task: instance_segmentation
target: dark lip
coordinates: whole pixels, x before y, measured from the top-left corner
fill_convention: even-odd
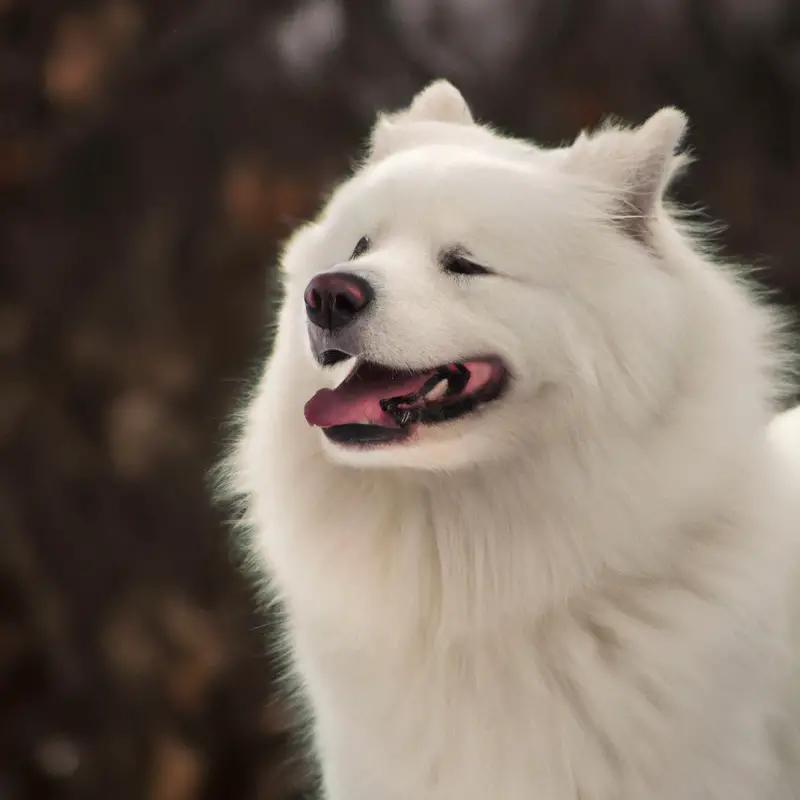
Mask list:
[[[333,349],[328,349],[321,353],[318,360],[321,366],[325,367],[332,366],[354,357],[343,350]]]
[[[346,424],[322,429],[326,437],[331,441],[337,444],[353,447],[373,447],[406,440],[411,436],[410,428],[392,428],[374,425],[356,424]]]
[[[513,376],[503,360],[495,356],[486,356],[464,359],[460,363],[472,361],[489,361],[497,363],[502,369],[499,379],[476,394],[466,396],[462,412],[448,415],[445,419],[414,423],[406,426],[384,426],[354,423],[322,428],[324,435],[334,444],[353,449],[371,449],[409,440],[417,427],[439,425],[445,422],[456,422],[478,412],[483,408],[499,400],[506,394],[510,382]],[[364,366],[364,362],[357,361],[348,377],[352,377],[356,370]],[[387,367],[367,363],[367,367],[374,366],[383,370]]]

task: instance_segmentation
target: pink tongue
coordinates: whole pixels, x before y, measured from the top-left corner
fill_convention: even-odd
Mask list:
[[[373,381],[356,378],[346,382],[335,389],[324,389],[317,392],[307,403],[304,411],[306,420],[311,426],[328,427],[356,423],[370,423],[390,427],[398,427],[392,416],[384,412],[380,406],[380,400],[416,392],[420,389],[431,373],[425,373],[395,379],[390,382],[385,380]]]

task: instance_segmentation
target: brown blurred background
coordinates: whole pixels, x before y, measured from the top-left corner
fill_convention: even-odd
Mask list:
[[[721,238],[727,252],[759,263],[764,280],[790,302],[800,302],[800,8],[798,0],[100,0],[0,0],[0,679],[0,800],[78,798],[85,800],[282,800],[300,796],[300,773],[287,764],[287,714],[273,699],[273,669],[267,654],[270,620],[259,615],[219,512],[209,503],[206,476],[224,441],[223,422],[265,347],[276,245],[318,202],[320,191],[347,168],[377,109],[402,104],[431,76],[456,80],[480,116],[516,133],[554,144],[611,111],[637,122],[666,102],[680,105],[692,118],[691,144],[699,158],[680,194],[730,225]]]

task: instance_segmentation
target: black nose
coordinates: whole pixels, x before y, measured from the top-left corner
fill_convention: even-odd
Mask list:
[[[314,325],[331,331],[343,327],[352,321],[359,313],[363,311],[374,297],[373,289],[367,281],[356,275],[348,273],[321,273],[312,279],[305,290],[304,297],[308,318]]]

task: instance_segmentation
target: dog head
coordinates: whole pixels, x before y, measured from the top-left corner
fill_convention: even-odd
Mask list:
[[[679,111],[664,108],[636,130],[610,126],[553,151],[502,136],[475,122],[462,96],[448,82],[436,82],[420,93],[406,110],[377,119],[365,162],[336,190],[316,221],[299,230],[286,248],[282,265],[286,292],[279,323],[273,379],[283,384],[330,458],[355,465],[450,469],[508,455],[547,439],[588,434],[599,426],[635,426],[657,412],[673,380],[676,351],[685,338],[681,276],[672,254],[685,246],[662,206],[663,191],[685,157],[675,154],[687,122]]]

